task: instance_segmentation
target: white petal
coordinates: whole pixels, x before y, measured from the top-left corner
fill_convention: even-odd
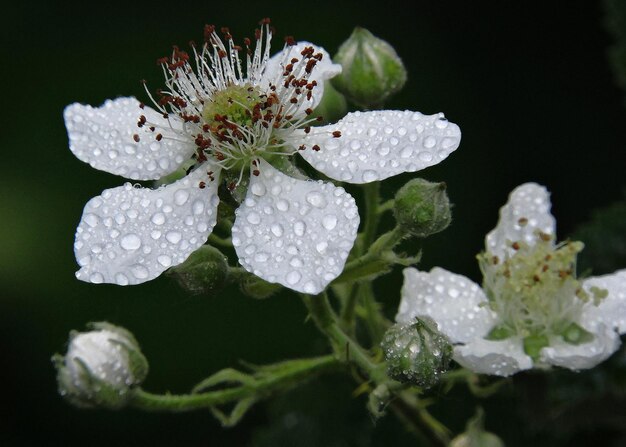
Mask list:
[[[461,135],[459,127],[445,119],[443,114],[427,115],[410,111],[372,111],[350,113],[335,124],[313,128],[308,135],[299,130],[293,143],[297,148],[303,143],[307,148],[299,153],[318,170],[333,179],[360,184],[384,179],[405,172],[414,172],[439,163],[459,146]],[[332,136],[335,131],[341,132],[341,136],[337,138]],[[319,146],[319,151],[311,150],[314,145]]]
[[[181,263],[195,250],[205,243],[216,222],[218,200],[217,195],[217,182],[208,180],[206,164],[175,183],[153,190],[133,187],[129,182],[123,186],[103,191],[102,195],[93,198],[86,204],[81,221],[76,232],[75,253],[81,268],[76,274],[78,279],[95,283],[138,284],[155,278],[168,268]],[[207,182],[204,189],[199,187],[200,181]]]
[[[252,176],[246,199],[236,212],[236,220],[232,230],[232,241],[240,261],[245,269],[270,282],[279,283],[298,292],[316,294],[341,273],[347,257],[354,243],[359,223],[358,209],[353,198],[342,188],[323,182],[297,180],[286,175],[261,160],[260,176]]]
[[[438,325],[439,330],[447,336],[452,343],[465,342],[485,336],[495,324],[496,320],[492,311],[486,306],[487,300],[481,288],[466,277],[452,273],[440,268],[434,268],[429,272],[421,272],[414,268],[405,268],[404,273],[404,281],[401,293],[401,301],[396,319],[398,323],[408,323],[418,316],[427,316],[433,319]]]
[[[510,247],[510,242],[523,241],[533,246],[537,237],[536,230],[549,235],[554,235],[556,231],[555,219],[550,212],[551,205],[548,192],[544,187],[534,183],[527,183],[519,186],[512,191],[507,202],[500,210],[499,224],[486,236],[486,248],[493,254],[502,258],[513,255],[515,251]]]
[[[600,302],[600,306],[594,306],[590,303],[585,306],[582,318],[585,327],[592,331],[595,326],[602,323],[608,327],[616,329],[622,334],[626,332],[626,269],[615,272],[612,274],[590,278],[584,281],[583,287],[588,291],[594,286],[608,291],[608,296]]]
[[[478,373],[501,376],[509,376],[519,371],[533,368],[532,360],[523,350],[523,344],[521,340],[517,338],[504,339],[506,340],[494,341],[482,339],[477,339],[465,345],[455,347],[453,358],[464,367]]]
[[[563,367],[574,370],[586,369],[591,368],[604,361],[614,352],[619,348],[620,340],[615,330],[602,324],[596,326],[594,333],[594,339],[590,342],[578,345],[574,345],[566,342],[559,338],[550,341],[550,346],[543,348],[540,352],[540,356],[541,362]]]
[[[67,106],[64,111],[65,122],[69,138],[70,149],[80,160],[88,163],[94,168],[136,180],[146,180],[157,179],[174,171],[191,156],[194,150],[193,140],[188,143],[179,142],[181,137],[172,128],[180,130],[182,124],[172,118],[168,121],[160,114],[147,106],[142,110],[136,98],[128,97],[108,100],[101,106],[97,108],[76,103]],[[141,115],[145,116],[149,124],[139,128],[137,124]],[[152,133],[148,127],[153,124],[158,128]],[[157,141],[155,136],[160,133],[163,137],[161,141]],[[139,143],[133,138],[136,133],[139,137]]]
[[[292,58],[303,59],[301,53],[305,47],[313,47],[315,54],[322,53],[322,60],[317,62],[308,78],[308,82],[317,81],[317,86],[311,90],[312,95],[311,100],[304,99],[303,103],[298,107],[298,112],[290,113],[296,115],[303,112],[308,108],[314,109],[320,102],[323,96],[324,90],[324,81],[329,79],[341,73],[342,69],[341,65],[333,63],[330,56],[326,50],[309,42],[302,41],[293,46],[286,46],[282,52],[278,53],[269,59],[261,82],[264,87],[268,87],[270,83],[274,85],[281,85],[284,81],[283,73],[285,65],[289,64]]]

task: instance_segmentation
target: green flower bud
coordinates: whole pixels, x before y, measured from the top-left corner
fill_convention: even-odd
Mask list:
[[[387,371],[390,377],[401,382],[406,382],[426,388],[430,388],[438,382],[441,374],[447,370],[452,356],[452,348],[447,338],[436,329],[436,323],[426,318],[417,318],[415,323],[405,324],[394,324],[385,334],[381,345],[387,362]]]
[[[467,423],[466,431],[453,439],[449,445],[449,447],[504,447],[504,443],[499,437],[492,433],[483,430],[483,411],[479,408],[475,417],[474,417]]]
[[[394,215],[399,226],[413,236],[423,238],[441,231],[448,227],[451,222],[451,206],[446,191],[446,183],[434,183],[418,178],[410,181],[401,188],[396,194],[394,208]]]
[[[380,107],[387,98],[401,90],[407,80],[407,72],[401,60],[391,45],[385,41],[373,35],[366,29],[357,27],[352,34],[340,47],[333,61],[342,65],[343,69],[342,73],[332,79],[334,87],[354,103],[365,108],[371,108]]]
[[[225,284],[228,274],[228,267],[227,258],[217,249],[209,245],[204,245],[190,255],[186,261],[168,271],[169,274],[174,277],[182,288],[193,294],[203,294],[212,295],[221,290]]]
[[[124,407],[131,396],[133,388],[140,385],[148,374],[148,362],[141,352],[138,344],[133,335],[125,329],[103,322],[89,324],[91,332],[71,333],[68,349],[65,357],[58,354],[53,357],[57,371],[58,393],[73,404],[80,407],[99,407],[117,409]]]

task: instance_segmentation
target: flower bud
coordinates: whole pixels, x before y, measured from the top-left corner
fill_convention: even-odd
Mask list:
[[[168,273],[175,278],[182,288],[193,294],[203,294],[212,295],[222,289],[225,284],[228,273],[228,267],[227,258],[216,248],[208,245],[204,245],[190,255],[185,262],[169,270]]]
[[[90,324],[91,332],[71,333],[68,349],[65,357],[58,354],[53,357],[57,371],[58,393],[73,404],[80,407],[101,407],[115,409],[122,408],[130,398],[132,389],[142,383],[148,373],[148,364],[132,334],[124,329],[104,322]]]
[[[441,373],[447,371],[452,355],[452,348],[447,338],[436,329],[436,325],[432,320],[425,318],[417,318],[415,322],[403,325],[397,324],[388,329],[383,338],[382,345],[387,363],[387,371],[390,377],[401,382],[406,382],[426,388],[430,388],[438,382]]]
[[[485,431],[483,427],[483,411],[479,408],[475,417],[472,418],[468,423],[465,432],[455,437],[448,446],[452,447],[504,447],[504,443],[499,437],[492,433]]]
[[[340,47],[333,61],[342,65],[343,69],[341,74],[332,79],[333,86],[354,103],[365,108],[372,108],[381,106],[387,98],[399,91],[405,84],[407,77],[407,72],[401,60],[391,45],[385,41],[373,35],[367,29],[356,27],[352,34]]]
[[[418,178],[410,181],[401,188],[396,194],[394,208],[394,215],[399,226],[412,235],[421,238],[443,231],[451,222],[451,206],[446,191],[445,183],[434,183]]]

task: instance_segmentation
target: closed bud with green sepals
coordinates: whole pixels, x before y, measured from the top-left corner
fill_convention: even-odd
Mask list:
[[[452,347],[447,338],[438,331],[434,322],[427,318],[416,318],[413,323],[405,324],[395,324],[385,334],[381,345],[387,362],[387,372],[394,379],[404,383],[406,382],[426,388],[430,388],[438,382],[441,374],[447,370],[452,356]]]
[[[434,183],[418,178],[410,181],[401,188],[396,194],[394,208],[394,215],[399,226],[411,235],[422,238],[443,231],[451,222],[451,206],[446,191],[445,183]]]
[[[407,73],[403,63],[392,46],[363,28],[357,27],[352,34],[340,47],[333,60],[343,66],[343,72],[332,80],[333,86],[350,100],[361,107],[368,109],[379,108],[392,95],[401,90],[407,80]]]
[[[129,331],[105,322],[89,324],[91,331],[81,333],[73,332],[70,336],[69,346],[65,356],[57,354],[53,358],[57,371],[57,378],[59,393],[72,404],[81,407],[98,407],[117,409],[124,407],[132,395],[133,389],[142,383],[148,372],[148,362],[141,352],[138,343]]]

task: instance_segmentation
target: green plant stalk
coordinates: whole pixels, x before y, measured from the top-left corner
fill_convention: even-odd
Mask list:
[[[417,398],[411,393],[407,391],[400,391],[403,386],[388,377],[385,364],[374,362],[368,353],[353,339],[342,330],[335,314],[330,305],[327,296],[324,292],[318,296],[301,295],[304,302],[313,320],[321,332],[327,336],[338,359],[344,362],[352,362],[358,366],[374,384],[374,386],[385,384],[391,389],[395,389],[396,399],[390,402],[390,406],[407,425],[413,434],[422,439],[429,439],[431,444],[446,446],[450,439],[448,430],[437,420],[430,415],[420,404]]]
[[[238,385],[233,387],[195,394],[188,394],[176,395],[151,393],[139,388],[133,391],[133,395],[130,401],[131,406],[148,411],[184,412],[207,408],[211,408],[248,398],[262,399],[278,392],[283,392],[293,386],[326,372],[336,369],[341,364],[333,354],[320,357],[302,360],[302,365],[285,371],[277,371],[273,374],[266,374],[255,379],[250,383]]]

